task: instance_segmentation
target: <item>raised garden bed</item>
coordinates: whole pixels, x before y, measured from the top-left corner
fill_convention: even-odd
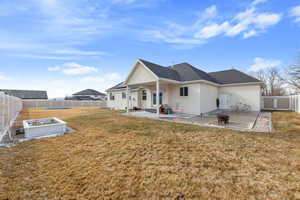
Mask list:
[[[65,133],[66,131],[66,122],[63,121],[57,118],[54,117],[52,118],[37,119],[31,120],[24,120],[23,123],[24,128],[25,132],[25,138],[33,138],[44,137],[54,135],[61,135]]]

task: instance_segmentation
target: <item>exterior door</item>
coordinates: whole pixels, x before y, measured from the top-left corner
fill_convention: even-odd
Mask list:
[[[219,108],[222,109],[230,109],[231,103],[230,104],[231,98],[232,97],[228,94],[222,94],[220,95],[219,96],[220,103]]]

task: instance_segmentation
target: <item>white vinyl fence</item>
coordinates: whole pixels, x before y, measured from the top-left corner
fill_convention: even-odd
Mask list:
[[[5,134],[10,130],[10,128],[13,124],[17,117],[19,113],[22,109],[22,100],[18,98],[4,94],[3,92],[0,92],[0,142]]]
[[[262,110],[287,110],[294,111],[300,113],[300,95],[292,95],[290,96],[262,96],[262,102],[261,106]]]
[[[83,101],[65,100],[23,100],[23,105],[24,109],[33,108],[39,109],[40,108],[64,108],[83,107],[106,107],[106,102],[104,101]]]

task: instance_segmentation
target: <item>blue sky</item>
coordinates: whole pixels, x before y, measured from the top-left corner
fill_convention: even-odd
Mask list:
[[[0,0],[0,82],[1,88],[18,89],[40,89],[47,90],[50,97],[64,96],[85,88],[92,88],[102,91],[123,80],[131,69],[138,57],[163,65],[171,65],[175,63],[187,62],[205,71],[214,71],[235,68],[248,73],[274,66],[283,67],[293,63],[300,50],[300,1],[292,0],[222,0],[209,0],[205,1],[195,0],[184,1],[180,0]]]

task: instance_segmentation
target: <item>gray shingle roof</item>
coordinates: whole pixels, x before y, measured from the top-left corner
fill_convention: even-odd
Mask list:
[[[196,68],[188,63],[182,63],[167,67],[164,67],[144,60],[138,59],[146,66],[155,74],[160,78],[165,78],[178,81],[185,81],[204,80],[212,82],[219,84],[245,83],[257,82],[261,82],[261,81],[240,71],[234,69],[222,71],[207,73],[201,70]]]
[[[105,94],[97,91],[93,89],[87,89],[83,90],[79,92],[72,94],[75,95],[98,95],[105,96]]]
[[[141,62],[159,78],[164,78],[179,81],[188,81],[203,80],[208,81],[219,84],[228,84],[241,83],[245,83],[262,82],[255,78],[235,69],[207,73],[201,70],[194,67],[188,63],[182,63],[171,66],[165,67],[145,60],[139,59],[140,63]],[[107,90],[122,89],[126,88],[126,83],[122,82]],[[131,85],[131,89],[139,88],[138,86],[132,87]]]
[[[47,93],[46,91],[32,90],[16,90],[4,89],[0,89],[0,91],[5,93],[11,96],[14,96],[23,99],[48,99]]]
[[[120,82],[122,83],[119,83],[116,85],[108,89],[107,90],[107,91],[112,90],[126,89],[127,86],[126,86],[125,82]],[[140,86],[129,86],[129,90],[130,88],[131,90],[141,88]]]
[[[260,82],[262,82],[261,81],[257,79],[242,72],[235,69],[230,69],[232,70],[228,70],[215,72],[208,73],[210,76],[214,78],[220,82],[220,84],[226,84],[243,83]]]
[[[174,70],[169,67],[164,67],[151,62],[140,59],[139,59],[142,63],[148,67],[154,74],[161,78],[172,79],[172,80],[176,80],[180,81],[180,77],[176,70]]]
[[[177,64],[171,67],[171,69],[175,70],[179,75],[180,77],[180,81],[187,81],[200,80],[204,80],[218,83],[218,81],[205,72],[199,69],[198,69],[187,63],[180,63],[182,64]]]

